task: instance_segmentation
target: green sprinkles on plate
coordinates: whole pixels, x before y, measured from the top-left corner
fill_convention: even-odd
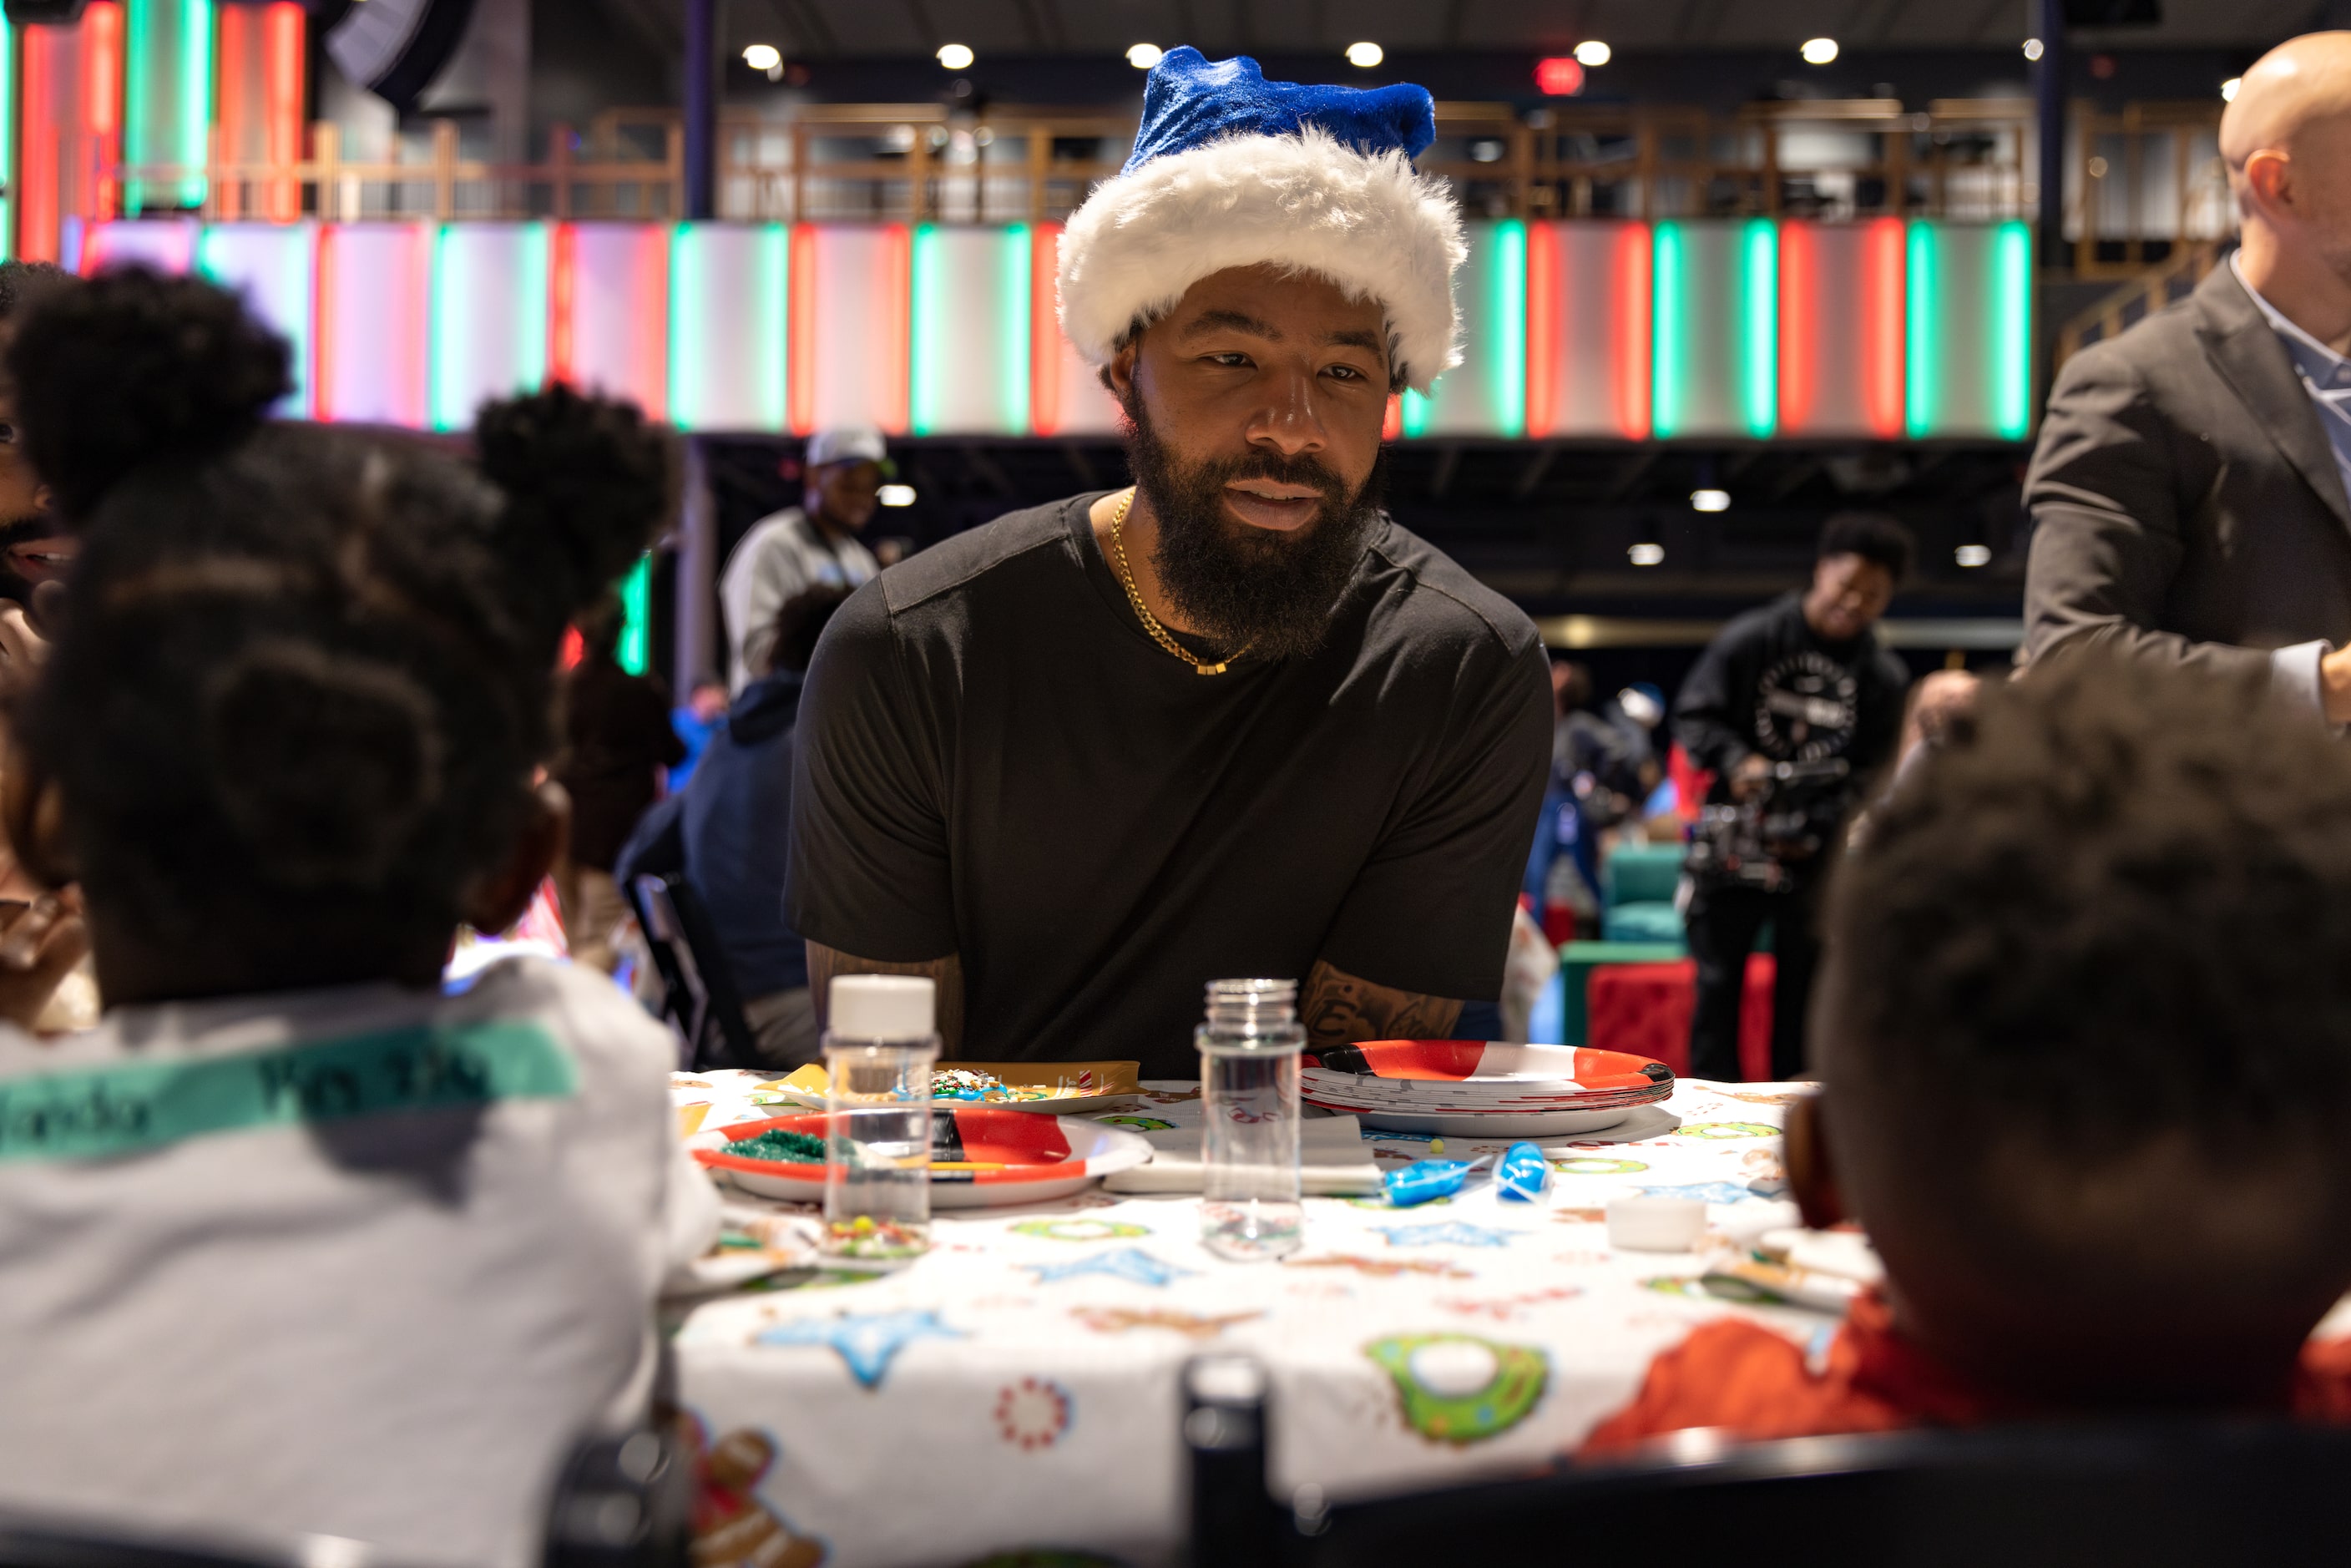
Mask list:
[[[725,1153],[738,1157],[795,1164],[823,1164],[827,1146],[823,1138],[810,1134],[779,1129],[770,1129],[748,1139],[729,1143]]]

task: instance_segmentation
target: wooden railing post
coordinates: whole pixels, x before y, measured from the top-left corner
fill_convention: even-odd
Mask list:
[[[550,208],[557,222],[569,221],[571,215],[571,175],[573,131],[569,124],[557,121],[549,129]]]
[[[441,119],[433,121],[432,146],[434,164],[434,215],[439,222],[449,222],[455,216],[455,168],[458,148],[458,131],[455,120]]]
[[[313,212],[319,221],[329,222],[341,220],[342,209],[340,172],[340,127],[331,121],[320,120],[311,126],[313,175],[312,179]]]
[[[1032,123],[1027,132],[1029,200],[1027,204],[1028,221],[1032,227],[1043,222],[1046,211],[1046,189],[1050,174],[1052,137],[1050,126]]]

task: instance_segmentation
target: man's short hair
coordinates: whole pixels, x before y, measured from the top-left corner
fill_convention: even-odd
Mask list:
[[[1907,576],[1914,550],[1914,540],[1909,531],[1895,519],[1882,513],[1850,511],[1832,515],[1823,525],[1819,537],[1816,557],[1823,559],[1849,553],[1885,569],[1897,584]]]
[[[2045,664],[1995,689],[1877,807],[1834,879],[1826,926],[1832,960],[1816,1045],[1837,1110],[1904,1185],[1931,1184],[1951,1235],[1942,1242],[1999,1277],[2108,1292],[2143,1287],[2172,1293],[2236,1291],[2249,1302],[2339,1286],[2344,1247],[2325,1244],[2351,1223],[2351,752],[2312,715],[2270,698],[2261,680],[2222,680],[2089,651]]]
[[[0,262],[0,324],[11,321],[28,305],[47,292],[79,280],[74,275],[49,262],[11,259]]]
[[[822,631],[852,591],[837,585],[820,584],[803,591],[782,602],[772,622],[773,631],[768,672],[806,673]]]

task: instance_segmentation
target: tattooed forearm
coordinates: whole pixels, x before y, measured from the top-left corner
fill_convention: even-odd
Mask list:
[[[861,958],[810,941],[805,943],[810,979],[819,1029],[828,1027],[830,982],[835,976],[868,974],[917,976],[932,978],[937,986],[936,1027],[943,1042],[943,1055],[950,1059],[959,1055],[963,1028],[963,977],[959,955],[917,963],[889,963]]]
[[[1460,1000],[1431,997],[1372,984],[1318,960],[1307,977],[1299,1006],[1311,1045],[1327,1046],[1378,1040],[1448,1038],[1463,1007]]]

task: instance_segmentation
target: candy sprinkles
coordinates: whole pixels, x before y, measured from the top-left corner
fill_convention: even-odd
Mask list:
[[[727,1144],[726,1153],[735,1156],[783,1163],[824,1164],[826,1146],[823,1137],[805,1133],[780,1129],[770,1129],[753,1137]]]

